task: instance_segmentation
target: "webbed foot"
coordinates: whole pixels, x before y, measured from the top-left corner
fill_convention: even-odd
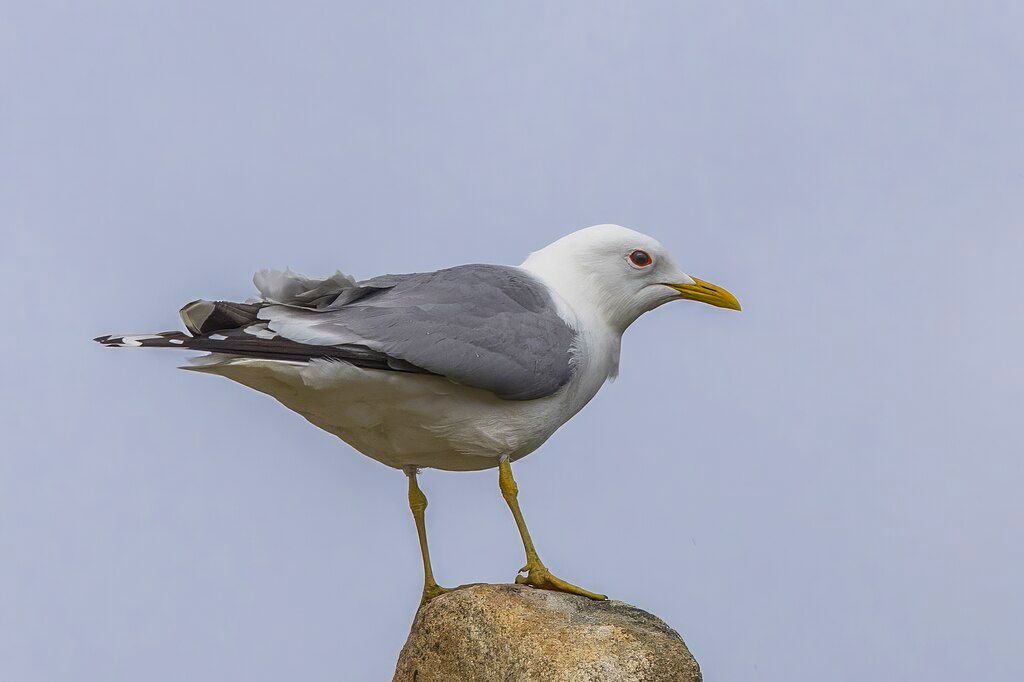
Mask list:
[[[606,600],[607,596],[586,590],[554,576],[543,564],[539,563],[529,563],[521,569],[515,580],[517,584],[529,585],[537,588],[564,592],[581,596],[596,600]]]

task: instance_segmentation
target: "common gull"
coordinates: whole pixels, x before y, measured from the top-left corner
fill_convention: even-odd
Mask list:
[[[583,407],[618,370],[622,334],[641,314],[673,300],[690,300],[739,311],[738,299],[724,289],[684,273],[658,241],[641,233],[616,225],[599,225],[576,231],[533,253],[519,266],[469,264],[426,273],[381,276],[359,282],[340,272],[322,280],[289,271],[259,271],[253,279],[261,298],[246,303],[200,300],[185,305],[180,314],[187,331],[97,337],[103,345],[174,348],[208,352],[185,368],[225,377],[266,394],[368,456],[405,473],[424,566],[423,602],[445,592],[432,575],[424,518],[427,501],[417,482],[417,470],[426,467],[455,471],[499,468],[499,487],[519,529],[527,559],[515,582],[601,599],[605,597],[555,577],[540,560],[518,504],[518,489],[509,464],[534,451]]]

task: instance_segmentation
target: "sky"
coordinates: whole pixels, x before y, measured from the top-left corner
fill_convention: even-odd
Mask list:
[[[403,477],[256,393],[222,379],[177,371],[184,353],[106,350],[89,339],[102,333],[179,329],[178,307],[197,298],[246,299],[257,268],[287,266],[318,276],[340,269],[359,278],[474,262],[517,264],[530,252],[579,227],[612,221],[656,236],[686,271],[731,289],[745,305],[742,314],[681,302],[645,315],[625,334],[619,379],[516,469],[523,509],[542,557],[559,576],[654,612],[682,634],[710,681],[1017,680],[1024,677],[1024,497],[1021,263],[1024,252],[1024,8],[1013,2],[633,3],[42,2],[5,4],[0,29],[0,256],[5,291],[0,356],[0,679],[19,680],[388,680],[413,617],[423,577]],[[435,573],[442,584],[512,581],[523,551],[493,472],[426,472],[422,475]]]

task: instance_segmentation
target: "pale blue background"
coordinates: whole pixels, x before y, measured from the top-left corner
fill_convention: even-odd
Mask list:
[[[361,3],[11,2],[0,19],[0,224],[2,228],[2,455],[0,459],[0,677],[4,680],[387,680],[412,618],[420,585],[419,558],[402,475],[363,457],[265,398],[226,381],[176,371],[181,353],[107,351],[88,340],[99,333],[176,328],[178,306],[197,297],[247,297],[251,271],[267,265],[368,276],[475,261],[513,263],[567,231],[598,222],[621,222],[658,236],[691,272],[733,289],[746,306],[742,314],[677,303],[644,317],[624,340],[621,378],[518,469],[524,507],[545,560],[563,576],[654,611],[683,633],[711,680],[1021,680],[1024,553],[1021,260],[1024,253],[1024,14],[1019,3],[685,3]],[[511,580],[522,550],[492,473],[425,474],[436,572],[445,583]]]

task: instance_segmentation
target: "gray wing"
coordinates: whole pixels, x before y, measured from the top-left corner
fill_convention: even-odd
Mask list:
[[[512,266],[467,265],[429,273],[384,276],[357,283],[339,273],[326,280],[310,280],[291,273],[260,272],[255,280],[266,302],[257,315],[275,333],[297,343],[319,346],[360,346],[465,385],[488,390],[507,400],[529,400],[552,394],[567,383],[572,376],[571,349],[576,334],[557,313],[548,289],[530,274]]]

